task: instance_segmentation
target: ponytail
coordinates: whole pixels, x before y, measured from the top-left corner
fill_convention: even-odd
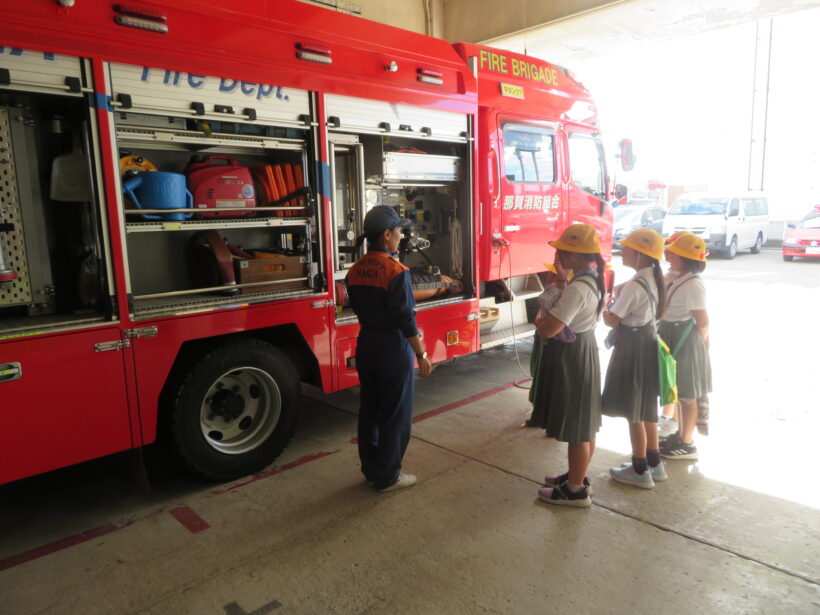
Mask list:
[[[366,239],[368,245],[368,249],[376,248],[379,244],[379,237],[382,235],[379,233],[372,233],[370,234],[362,234],[357,237],[355,245],[356,248],[361,248]]]
[[[597,309],[598,316],[600,314],[604,304],[606,292],[605,275],[606,265],[600,253],[595,253],[594,256],[597,269],[597,284],[600,292],[600,296]]]
[[[605,275],[606,265],[600,253],[579,253],[579,257],[580,255],[586,263],[595,263],[597,271],[596,280],[600,295],[597,308],[597,314],[600,315],[604,305],[606,293]]]
[[[651,259],[651,265],[653,270],[653,274],[658,294],[658,299],[656,309],[656,319],[660,320],[666,307],[666,290],[664,282],[663,275],[659,261],[656,259]]]

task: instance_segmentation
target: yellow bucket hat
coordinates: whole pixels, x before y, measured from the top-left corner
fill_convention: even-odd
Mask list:
[[[701,262],[706,261],[708,254],[705,242],[699,236],[689,233],[680,235],[672,243],[668,245],[666,249],[675,254],[684,258]]]
[[[620,242],[623,245],[646,255],[654,259],[659,260],[662,258],[664,249],[664,241],[661,235],[657,232],[651,229],[637,229]]]
[[[590,254],[599,253],[600,249],[599,237],[595,230],[592,226],[581,223],[577,223],[571,225],[565,229],[561,236],[556,240],[547,243],[556,249],[569,252]]]
[[[689,231],[681,230],[682,231],[677,231],[672,234],[666,238],[665,238],[664,242],[665,246],[667,246],[675,241],[679,237],[688,234],[693,234]]]

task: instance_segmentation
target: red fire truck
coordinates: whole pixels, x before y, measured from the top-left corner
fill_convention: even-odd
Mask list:
[[[576,220],[595,224],[605,241],[612,235],[606,170],[594,105],[586,90],[565,70],[533,58],[469,44],[457,45],[289,0],[223,3],[215,0],[106,2],[100,0],[42,1],[4,6],[0,61],[0,405],[0,483],[169,438],[192,470],[222,481],[254,472],[272,462],[288,443],[299,415],[301,382],[331,392],[357,384],[354,356],[358,323],[345,301],[343,278],[360,253],[354,245],[367,209],[379,203],[393,206],[416,224],[402,247],[402,260],[414,270],[419,324],[434,363],[533,333],[526,307],[541,290],[541,275],[552,256],[546,242]]]

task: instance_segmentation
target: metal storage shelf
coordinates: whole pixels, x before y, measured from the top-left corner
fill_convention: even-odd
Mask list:
[[[251,219],[238,219],[230,220],[222,219],[178,221],[152,221],[126,222],[126,233],[173,231],[193,231],[205,229],[252,228],[284,228],[298,226],[309,226],[311,220],[307,218],[255,218]]]
[[[416,305],[416,310],[421,311],[446,305],[456,304],[470,301],[474,298],[464,295],[448,297],[442,299],[437,299],[420,300]],[[351,307],[347,306],[339,310],[337,306],[336,321],[338,325],[350,324],[358,322],[357,318]]]
[[[134,314],[137,319],[184,314],[234,308],[265,301],[304,297],[317,294],[312,288],[301,288],[276,291],[269,291],[228,296],[216,294],[212,292],[199,292],[171,297],[162,297],[134,298]]]
[[[131,126],[125,126],[119,125],[117,129],[118,145],[145,147],[152,149],[184,149],[188,146],[211,148],[218,147],[228,150],[259,149],[273,149],[302,151],[306,144],[303,140],[274,137],[221,133],[214,133],[210,136],[204,136],[201,132],[186,130]]]

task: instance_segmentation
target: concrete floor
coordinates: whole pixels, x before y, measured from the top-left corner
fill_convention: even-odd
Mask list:
[[[178,469],[159,469],[168,462],[158,450],[145,451],[152,491],[142,491],[129,472],[130,455],[119,455],[0,487],[0,614],[67,613],[100,614],[428,613],[432,614],[515,613],[820,613],[820,521],[816,500],[816,460],[797,473],[803,491],[756,472],[726,472],[730,451],[748,451],[748,434],[730,427],[736,418],[713,405],[713,434],[698,441],[701,460],[669,462],[670,480],[647,492],[610,482],[607,469],[627,459],[628,433],[622,421],[606,420],[590,473],[594,487],[593,506],[587,510],[555,508],[536,500],[542,475],[566,469],[565,446],[521,425],[528,414],[527,391],[512,384],[524,378],[511,345],[439,366],[428,380],[418,382],[414,431],[404,468],[420,476],[413,489],[377,495],[360,479],[354,443],[357,399],[351,390],[327,396],[309,390],[298,435],[276,465],[259,476],[219,486],[194,479]],[[521,365],[528,365],[530,342],[518,343]],[[774,459],[787,471],[792,467],[779,455]],[[761,430],[770,424],[758,417]]]

